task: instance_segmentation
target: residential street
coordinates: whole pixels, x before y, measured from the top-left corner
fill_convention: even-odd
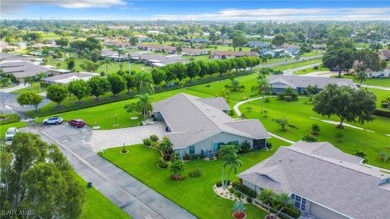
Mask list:
[[[67,123],[57,126],[45,126],[39,125],[29,126],[21,129],[21,131],[37,133],[47,142],[57,144],[74,168],[77,173],[87,181],[93,183],[93,186],[114,203],[134,218],[143,218],[147,219],[156,218],[179,218],[183,219],[196,217],[166,198],[109,162],[102,158],[93,151],[90,143],[92,135],[92,130],[87,126],[81,129],[72,128]],[[116,138],[119,136],[107,136],[108,139]]]

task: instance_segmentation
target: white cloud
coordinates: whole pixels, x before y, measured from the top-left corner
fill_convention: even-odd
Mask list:
[[[288,20],[286,21],[295,20],[390,20],[390,8],[334,8],[336,9],[328,8],[311,8],[301,9],[285,8],[283,9],[252,9],[248,10],[234,9],[225,9],[215,13],[205,14],[169,15],[156,15],[155,19],[176,20]]]
[[[11,14],[19,10],[25,6],[34,5],[57,5],[66,8],[102,8],[107,7],[118,6],[122,7],[126,6],[126,2],[123,0],[1,0],[1,14]]]

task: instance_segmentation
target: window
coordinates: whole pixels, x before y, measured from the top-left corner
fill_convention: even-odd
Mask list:
[[[189,154],[191,155],[195,154],[195,146],[190,146],[189,149]]]
[[[293,194],[291,194],[291,197],[294,201],[294,206],[298,209],[303,210],[301,211],[305,211],[306,199],[297,195]]]
[[[219,150],[221,146],[222,145],[225,143],[214,143],[213,146],[213,152],[215,152]]]

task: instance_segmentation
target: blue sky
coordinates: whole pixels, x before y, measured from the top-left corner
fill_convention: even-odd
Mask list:
[[[212,1],[200,0],[196,1],[184,0],[169,1],[155,0],[137,0],[133,1],[127,0],[2,0],[1,13],[1,18],[12,19],[51,19],[77,19],[100,20],[155,20],[159,19],[174,20],[290,20],[390,20],[390,1],[386,0],[372,1],[368,0],[346,1],[329,0],[325,1],[321,0],[292,1],[284,0],[259,0],[243,1],[223,0]]]

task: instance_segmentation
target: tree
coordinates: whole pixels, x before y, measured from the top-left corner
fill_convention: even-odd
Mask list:
[[[94,62],[89,60],[85,60],[81,65],[80,63],[80,67],[86,71],[91,72],[95,72],[99,67],[101,63],[94,63]]]
[[[318,124],[316,123],[314,124],[312,124],[311,129],[312,136],[313,135],[318,135],[320,131],[320,128]]]
[[[144,120],[145,120],[149,117],[147,117],[149,111],[153,110],[152,109],[151,99],[148,93],[144,93],[146,94],[136,95],[136,96],[139,100],[139,105],[141,109],[141,111],[143,115]]]
[[[131,46],[136,46],[138,43],[138,38],[134,36],[132,36],[131,38],[130,36],[129,42]]]
[[[346,86],[339,86],[335,84],[330,84],[325,87],[325,89],[315,96],[314,101],[314,105],[313,110],[320,115],[329,117],[336,114],[340,119],[340,123],[337,128],[343,128],[343,121],[352,122],[358,122],[362,124],[365,122],[372,121],[373,119],[373,113],[376,107],[376,96],[372,93],[367,90],[356,90],[350,87]]]
[[[222,170],[222,180],[223,188],[226,189],[227,185],[227,181],[229,178],[232,171],[236,174],[238,170],[238,167],[242,166],[242,162],[238,154],[238,147],[235,145],[226,145],[222,147],[221,152],[221,157],[224,162]],[[224,178],[224,171],[227,166],[231,166],[230,167],[228,174],[227,173],[226,178]]]
[[[187,75],[190,79],[191,82],[192,80],[195,76],[199,75],[199,73],[201,70],[201,69],[200,65],[196,62],[191,62],[187,64]]]
[[[47,89],[47,98],[57,103],[57,107],[60,107],[61,102],[67,97],[68,93],[68,89],[64,86],[56,84],[52,85],[50,85]]]
[[[236,31],[233,36],[232,41],[232,45],[234,49],[234,52],[238,46],[239,47],[244,46],[247,42],[247,40],[243,32],[241,31]]]
[[[211,78],[211,76],[212,74],[217,73],[219,72],[220,74],[220,64],[219,66],[218,62],[209,62],[208,65],[209,68],[209,72],[208,73]],[[220,75],[222,75],[221,73]]]
[[[126,83],[126,87],[128,91],[128,94],[130,94],[131,89],[133,89],[135,85],[135,80],[133,75],[129,74],[125,74],[122,76]]]
[[[98,76],[93,76],[88,82],[88,84],[91,88],[91,94],[95,96],[97,101],[99,97],[100,96],[104,94],[109,91],[110,91],[111,88],[109,87],[111,86],[109,81],[105,78]]]
[[[367,76],[366,72],[362,71],[359,71],[356,76],[356,77],[358,80],[360,85],[365,81],[366,81]]]
[[[262,75],[259,75],[258,80],[258,86],[256,87],[254,87],[254,89],[258,89],[259,93],[263,94],[262,95],[261,104],[261,114],[263,113],[264,103],[265,98],[265,94],[270,91],[272,87],[267,78]]]
[[[307,135],[303,136],[301,140],[307,142],[317,142],[318,140],[315,136],[310,134],[305,134]]]
[[[134,84],[137,90],[142,94],[144,94],[146,90],[149,93],[153,94],[154,92],[153,85],[152,87],[153,81],[153,79],[151,74],[147,72],[139,72],[134,75]]]
[[[258,199],[264,204],[266,205],[268,213],[271,209],[271,204],[274,199],[276,195],[271,189],[262,189],[258,195]]]
[[[17,98],[17,102],[21,105],[30,105],[34,106],[36,112],[38,112],[38,105],[43,101],[43,97],[40,95],[32,91],[26,91],[28,92],[21,93]]]
[[[277,205],[275,211],[276,209],[276,216],[277,216],[282,212],[284,208],[288,207],[292,207],[294,204],[293,200],[292,199],[288,194],[284,193],[280,193],[276,195],[274,199],[280,205]]]
[[[172,173],[172,179],[176,180],[180,180],[182,177],[182,173],[183,173],[185,169],[185,165],[183,161],[181,159],[177,159],[169,165],[169,169]]]
[[[334,42],[328,46],[326,53],[324,54],[322,59],[323,61],[323,65],[328,68],[331,69],[337,69],[338,73],[338,77],[341,77],[341,73],[342,71],[346,71],[352,68],[355,60],[355,45],[349,40],[345,40],[339,39]]]
[[[187,67],[187,66],[180,62],[176,63],[171,66],[171,70],[175,73],[176,77],[180,81],[187,77],[186,73]]]
[[[285,118],[283,117],[278,119],[277,118],[276,123],[277,123],[281,126],[281,130],[283,131],[287,130],[285,128],[286,125],[288,125],[288,120]]]
[[[67,69],[69,70],[73,70],[75,66],[75,61],[73,57],[71,57],[66,60],[67,65]]]
[[[272,40],[272,44],[276,46],[280,46],[285,43],[287,42],[287,38],[284,35],[278,34],[277,35],[276,34]]]
[[[81,103],[81,99],[91,94],[91,88],[85,80],[79,79],[80,80],[75,80],[69,83],[68,88],[69,92],[77,97],[77,98],[80,104]]]
[[[60,38],[62,39],[55,40],[56,45],[58,45],[62,48],[68,46],[69,44],[69,40],[68,40],[65,38]]]
[[[209,73],[209,66],[208,62],[198,61],[199,67],[200,65],[199,77],[202,78]]]
[[[109,58],[105,58],[102,62],[101,64],[105,65],[106,69],[106,72],[104,73],[108,74],[108,66],[111,64],[111,60]]]
[[[81,214],[85,200],[85,188],[78,183],[74,177],[74,172],[67,160],[58,148],[54,145],[49,145],[40,139],[38,135],[30,133],[19,132],[15,136],[11,145],[1,145],[2,149],[0,166],[1,176],[0,182],[2,186],[1,192],[1,201],[2,210],[34,212],[34,217],[45,218],[79,218]]]
[[[115,96],[121,92],[122,91],[126,89],[126,81],[119,75],[115,73],[107,76],[107,80],[108,80],[111,86],[110,85],[112,94]]]
[[[382,66],[380,58],[378,52],[367,49],[363,49],[361,50],[357,50],[355,56],[355,58],[357,62],[354,66],[354,68],[356,72],[361,71],[365,71],[369,69],[373,71],[378,71],[382,70],[387,66]]]
[[[167,161],[171,160],[171,155],[173,152],[173,147],[172,149],[173,144],[171,142],[168,138],[164,136],[161,143],[160,142],[159,149],[162,154],[164,160]]]
[[[218,40],[219,40],[220,36],[221,35],[217,34],[215,30],[211,30],[209,34],[209,40],[213,42],[213,43]]]
[[[164,70],[157,68],[156,68],[152,70],[151,75],[152,73],[152,78],[155,85],[159,85],[166,79],[166,75]]]

